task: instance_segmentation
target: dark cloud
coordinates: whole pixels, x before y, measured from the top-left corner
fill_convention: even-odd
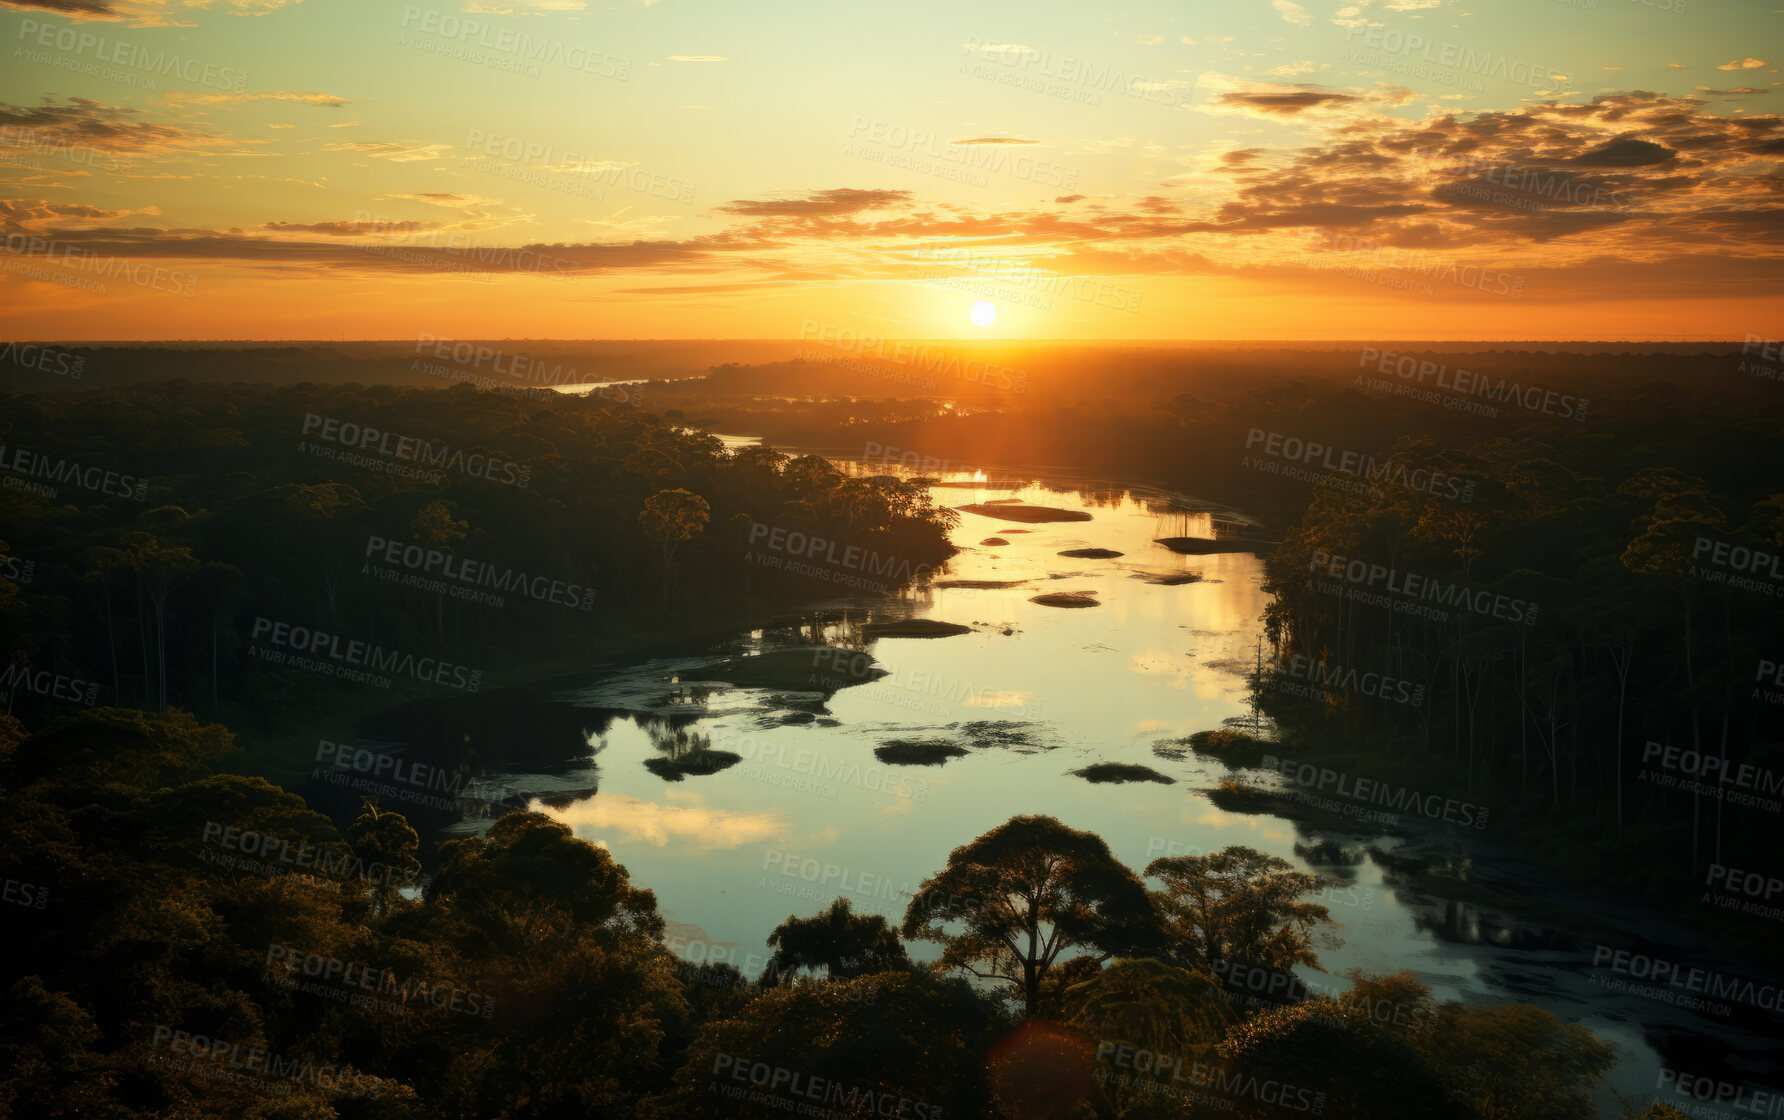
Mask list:
[[[1250,109],[1270,115],[1294,115],[1311,108],[1359,103],[1360,98],[1349,94],[1308,88],[1286,91],[1236,91],[1219,94],[1214,99],[1216,104]]]
[[[0,0],[0,6],[28,10],[45,10],[72,15],[76,14],[100,18],[124,18],[116,10],[102,0]]]
[[[1606,167],[1645,167],[1665,163],[1676,158],[1677,153],[1660,144],[1645,140],[1622,137],[1597,146],[1573,158],[1570,162],[1580,165]]]
[[[59,105],[46,96],[42,105],[30,107],[0,103],[0,125],[31,133],[40,139],[52,139],[70,146],[123,151],[160,151],[182,149],[215,141],[211,138],[174,126],[158,124],[141,119],[141,110],[106,105],[87,98],[70,98]]]
[[[719,211],[750,217],[806,217],[850,214],[869,209],[878,209],[910,202],[913,197],[910,191],[898,190],[837,188],[814,192],[801,199],[775,200],[740,200],[718,207]]]
[[[353,220],[311,223],[295,223],[280,221],[267,222],[258,228],[275,233],[312,233],[330,236],[362,236],[372,234],[412,233],[443,228],[443,224],[438,222],[406,221],[379,220]]]
[[[55,203],[40,199],[0,199],[0,228],[10,232],[38,232],[45,226],[56,222],[77,221],[111,220],[133,212],[99,207],[81,203]]]

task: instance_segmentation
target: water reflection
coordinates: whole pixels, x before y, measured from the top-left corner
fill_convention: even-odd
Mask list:
[[[733,849],[786,836],[790,831],[789,820],[777,813],[721,809],[708,804],[700,793],[669,790],[661,803],[621,794],[605,794],[556,811],[553,815],[572,827],[578,835],[610,845],[615,839],[662,848],[675,847],[683,853],[696,853],[712,849]]]
[[[954,538],[963,551],[930,579],[889,600],[838,598],[739,636],[722,648],[620,668],[533,700],[530,714],[506,713],[507,730],[526,722],[530,762],[507,754],[511,781],[583,837],[603,844],[656,896],[667,919],[702,942],[759,951],[774,926],[852,892],[857,911],[902,917],[901,892],[945,865],[949,851],[1019,814],[1042,813],[1103,837],[1116,857],[1137,871],[1158,856],[1209,852],[1240,843],[1322,874],[1343,944],[1320,950],[1328,972],[1414,970],[1438,997],[1485,1003],[1529,998],[1624,1045],[1627,1056],[1613,1077],[1622,1091],[1657,1060],[1645,1037],[1667,1035],[1670,1008],[1612,1000],[1575,979],[1578,953],[1565,936],[1477,904],[1445,898],[1395,863],[1402,841],[1302,826],[1265,813],[1225,812],[1204,796],[1228,771],[1184,747],[1190,733],[1255,720],[1246,675],[1256,666],[1265,596],[1260,558],[1247,552],[1182,555],[1156,543],[1161,538],[1250,532],[1248,519],[1188,498],[1076,478],[1012,478],[990,471],[945,475],[931,493],[955,508],[1002,498],[1091,514],[1089,521],[1046,522],[964,511]],[[1076,774],[1100,763],[1148,764],[1174,783],[1095,784]],[[956,624],[966,631],[946,637],[875,636],[869,624],[914,619]],[[1093,591],[1097,606],[1067,610],[1030,601],[1048,590]],[[499,769],[503,738],[483,724],[469,741],[488,751],[478,761]],[[599,791],[574,783],[599,760]],[[582,744],[576,760],[563,758],[566,743]],[[994,533],[1008,544],[978,545]]]

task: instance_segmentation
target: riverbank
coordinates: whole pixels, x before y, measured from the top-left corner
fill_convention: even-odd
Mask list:
[[[328,727],[345,739],[374,719],[389,719],[410,708],[469,695],[487,699],[504,695],[543,695],[562,687],[577,685],[616,667],[708,650],[764,625],[764,618],[780,620],[835,598],[816,595],[794,602],[757,599],[718,615],[709,610],[659,616],[654,625],[640,624],[593,637],[574,653],[548,654],[485,670],[477,693],[445,692],[414,682],[393,681],[389,691],[349,686],[316,687],[304,708],[280,713],[289,730],[270,734],[238,729],[236,737],[244,752],[236,757],[235,773],[263,778],[290,791],[302,790],[315,768],[319,727]],[[233,729],[248,725],[242,711],[227,703],[215,718]]]
[[[1371,857],[1423,895],[1493,911],[1569,935],[1585,946],[1670,945],[1697,960],[1716,959],[1762,975],[1776,968],[1771,923],[1733,921],[1723,912],[1698,905],[1698,897],[1668,892],[1650,879],[1655,873],[1638,846],[1601,837],[1590,818],[1562,824],[1563,843],[1556,844],[1556,824],[1545,813],[1520,806],[1499,790],[1454,788],[1454,767],[1442,758],[1413,759],[1405,742],[1358,744],[1353,735],[1334,748],[1334,736],[1291,723],[1273,741],[1235,732],[1203,733],[1185,743],[1199,755],[1222,762],[1234,776],[1204,791],[1224,811],[1285,818],[1311,830],[1393,841],[1379,846]],[[1377,811],[1379,804],[1417,805],[1415,813]]]

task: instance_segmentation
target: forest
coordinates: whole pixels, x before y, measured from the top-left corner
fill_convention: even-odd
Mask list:
[[[4,1115],[53,1100],[60,1115],[289,1117],[846,1116],[1164,1117],[1169,1116],[1596,1117],[1612,1044],[1533,1005],[1439,1002],[1410,972],[1308,981],[1336,932],[1320,877],[1243,846],[1124,867],[1097,836],[1048,816],[1021,816],[959,845],[894,922],[836,903],[785,919],[759,975],[673,953],[655,897],[605,851],[544,814],[495,804],[488,832],[432,841],[433,824],[398,806],[299,791],[323,728],[400,703],[461,695],[781,619],[837,585],[753,561],[765,544],[797,556],[867,555],[918,576],[948,558],[954,518],[917,482],[758,447],[729,450],[665,399],[307,384],[173,383],[0,396],[7,703],[0,770],[7,834],[0,861],[20,949],[7,963]],[[1771,922],[1755,908],[1699,902],[1706,876],[1777,865],[1778,661],[1755,635],[1779,632],[1775,556],[1784,555],[1784,499],[1752,465],[1776,454],[1777,414],[1661,382],[1595,388],[1585,420],[1540,410],[1503,419],[1368,394],[1334,381],[1091,408],[1061,404],[873,419],[757,399],[747,407],[822,447],[874,441],[961,463],[1053,460],[1154,481],[1261,514],[1272,603],[1251,681],[1256,723],[1191,740],[1232,770],[1211,799],[1231,812],[1281,812],[1304,764],[1347,789],[1432,792],[1558,871],[1688,914],[1758,960]],[[1665,1101],[1622,1101],[1626,1116],[1678,1117]]]
[[[1106,408],[1044,406],[797,429],[814,446],[916,449],[921,455],[1006,478],[1039,458],[1117,477],[1146,479],[1254,514],[1264,523],[1243,533],[1266,540],[1271,608],[1252,681],[1260,720],[1270,718],[1287,756],[1404,786],[1415,782],[1493,809],[1490,834],[1572,878],[1665,906],[1763,960],[1784,895],[1726,891],[1726,868],[1784,868],[1784,693],[1777,674],[1784,648],[1764,639],[1784,630],[1784,503],[1769,468],[1783,449],[1784,403],[1751,391],[1772,386],[1743,368],[1738,350],[1717,358],[1656,354],[1613,377],[1582,357],[1579,377],[1520,358],[1486,367],[1545,390],[1536,408],[1501,408],[1493,415],[1371,391],[1364,379],[1290,378],[1280,385]],[[1225,795],[1227,806],[1273,804],[1240,772]],[[1418,689],[1418,705],[1383,702],[1380,681]],[[1419,362],[1440,366],[1456,354],[1413,352]],[[1722,905],[1701,901],[1710,886]]]
[[[600,395],[528,395],[458,386],[448,390],[302,384],[280,387],[173,382],[158,385],[0,395],[0,576],[9,709],[30,725],[95,702],[159,712],[177,708],[220,720],[269,750],[295,715],[343,715],[410,697],[468,692],[692,635],[718,635],[831,585],[747,558],[767,540],[824,540],[861,550],[897,571],[935,565],[952,553],[945,534],[955,513],[934,507],[923,488],[891,478],[845,479],[826,459],[751,448],[728,453],[717,439]],[[329,674],[289,671],[291,659],[325,663]],[[284,776],[264,750],[255,753],[266,773]]]
[[[541,813],[509,812],[484,834],[445,841],[432,875],[420,877],[419,837],[400,813],[369,804],[345,830],[265,780],[230,773],[234,735],[178,709],[163,714],[97,707],[33,735],[9,716],[0,721],[0,813],[13,945],[0,980],[2,1115],[405,1118],[762,1117],[808,1107],[825,1116],[1070,1118],[1257,1117],[1595,1117],[1589,1091],[1613,1053],[1604,1041],[1531,1005],[1475,1007],[1437,1002],[1410,974],[1354,975],[1342,996],[1310,990],[1287,970],[1317,961],[1327,908],[1310,900],[1321,880],[1247,847],[1154,860],[1141,876],[1115,859],[1101,839],[1047,816],[1020,816],[956,848],[913,897],[900,923],[852,913],[847,899],[776,928],[762,975],[679,959],[667,949],[656,897],[605,852]],[[1663,1102],[1627,1102],[1649,1120],[1684,1115]],[[906,946],[939,945],[939,959],[914,963]]]

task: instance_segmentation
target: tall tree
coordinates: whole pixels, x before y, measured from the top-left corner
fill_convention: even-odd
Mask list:
[[[435,500],[422,507],[411,521],[409,527],[411,538],[429,548],[451,555],[455,544],[465,538],[469,530],[469,522],[454,518],[452,507],[443,501]],[[445,596],[435,595],[436,628],[440,641],[445,642],[444,608]]]
[[[1717,532],[1726,521],[1726,514],[1709,502],[1708,486],[1700,479],[1671,468],[1643,468],[1623,484],[1618,491],[1654,502],[1652,512],[1636,524],[1641,531],[1622,553],[1622,565],[1672,591],[1681,604],[1683,657],[1690,708],[1690,729],[1692,749],[1702,751],[1699,695],[1693,610],[1696,590],[1694,558],[1696,540]],[[1693,795],[1689,873],[1696,874],[1699,857],[1701,797]]]
[[[945,946],[940,965],[1009,984],[1024,997],[1028,1017],[1037,1014],[1043,976],[1069,951],[1076,950],[1102,958],[1140,954],[1159,945],[1158,922],[1143,885],[1132,871],[1115,859],[1100,836],[1070,828],[1048,815],[1018,816],[951,852],[944,870],[925,880],[906,912],[902,930],[906,939],[939,942]]]
[[[200,569],[197,581],[205,604],[208,617],[211,670],[211,712],[214,719],[218,716],[220,707],[219,672],[219,643],[221,633],[234,633],[233,618],[236,607],[247,594],[247,580],[241,569],[229,564],[207,562]]]
[[[103,546],[97,546],[85,550],[79,555],[84,567],[84,578],[99,585],[101,592],[101,609],[103,613],[109,655],[112,681],[111,700],[117,704],[124,704],[119,671],[112,599],[112,581],[117,574],[129,568],[129,558],[119,549]],[[144,684],[144,706],[147,706],[147,680]]]
[[[165,544],[151,533],[133,530],[123,535],[119,542],[137,575],[139,591],[151,606],[155,623],[156,641],[156,711],[167,710],[166,603],[174,587],[199,568],[199,561],[187,547]]]
[[[356,855],[367,863],[389,869],[389,873],[373,877],[370,893],[373,913],[380,915],[387,913],[398,894],[399,883],[411,880],[421,871],[419,835],[402,814],[378,808],[375,798],[364,798],[364,811],[347,829],[347,838]]]
[[[898,934],[881,915],[855,915],[848,899],[839,897],[826,909],[813,917],[803,919],[791,916],[771,933],[766,942],[774,951],[760,982],[770,988],[800,969],[824,968],[831,979],[845,979],[867,974],[908,968],[910,963]]]
[[[663,490],[646,500],[637,520],[648,536],[659,543],[662,549],[663,603],[668,604],[669,574],[674,552],[679,545],[703,532],[710,520],[711,510],[706,499],[685,489]]]
[[[1145,875],[1163,880],[1166,889],[1153,895],[1168,936],[1170,958],[1188,969],[1213,973],[1222,961],[1285,970],[1298,964],[1320,967],[1312,948],[1314,929],[1330,919],[1327,907],[1301,900],[1324,885],[1317,876],[1296,870],[1287,860],[1243,846],[1232,846],[1205,856],[1162,857],[1148,865]]]

